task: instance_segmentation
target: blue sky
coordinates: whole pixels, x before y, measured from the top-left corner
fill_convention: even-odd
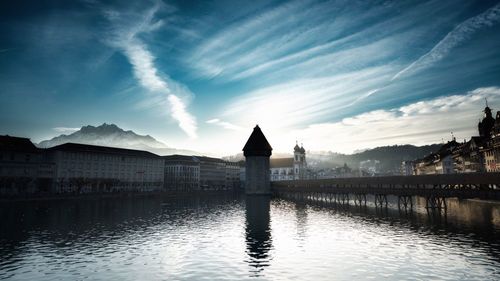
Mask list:
[[[460,140],[476,133],[476,127],[486,97],[494,111],[500,110],[500,1],[182,1],[88,1],[12,1],[0,4],[0,133],[30,137],[37,142],[88,124],[113,123],[142,134],[149,134],[173,147],[188,148],[220,155],[234,154],[240,151],[253,126],[260,124],[276,151],[288,152],[298,139],[307,149],[346,152],[382,145],[436,143],[449,138],[452,131]]]

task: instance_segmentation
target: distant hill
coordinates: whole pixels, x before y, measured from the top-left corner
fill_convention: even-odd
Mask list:
[[[97,127],[89,125],[81,127],[81,129],[69,135],[63,134],[48,140],[42,141],[36,145],[42,148],[46,148],[70,142],[75,143],[126,148],[149,151],[160,155],[181,154],[195,155],[200,153],[188,150],[183,150],[172,148],[148,135],[140,135],[130,130],[126,131],[114,124],[107,124],[105,123]]]
[[[431,145],[418,146],[410,145],[402,145],[386,146],[363,150],[352,154],[347,154],[328,152],[318,152],[308,151],[306,155],[308,166],[315,168],[330,168],[343,166],[345,162],[350,167],[358,170],[360,162],[368,160],[377,160],[380,162],[379,167],[381,173],[395,173],[399,172],[402,161],[414,160],[425,156],[438,150],[443,145],[439,144],[433,144]],[[241,153],[236,155],[225,157],[225,159],[234,161],[243,160],[244,158]],[[292,154],[274,154],[271,156],[277,158],[282,157],[293,157]]]
[[[348,155],[347,154],[333,153],[324,154],[311,152],[307,154],[308,162],[318,167],[325,167],[340,166],[345,163],[352,168],[357,169],[361,161],[372,160],[376,160],[380,161],[380,171],[384,173],[393,173],[399,171],[400,167],[402,161],[414,160],[425,156],[438,150],[443,145],[439,144],[434,144],[430,145],[419,146],[409,145],[399,145],[378,147],[373,149],[368,149],[361,152]]]

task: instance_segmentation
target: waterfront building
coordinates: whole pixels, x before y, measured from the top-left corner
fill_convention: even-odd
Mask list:
[[[496,119],[493,127],[490,134],[490,138],[487,142],[486,146],[482,149],[484,161],[485,166],[484,167],[485,171],[490,172],[500,172],[500,111],[498,111],[496,115]]]
[[[196,157],[200,163],[200,188],[203,190],[227,190],[239,187],[240,168],[238,164],[234,162],[226,161],[222,159],[203,156],[196,156]]]
[[[244,155],[246,159],[245,164],[246,171],[245,172],[245,188],[246,194],[253,195],[266,195],[271,193],[270,186],[270,163],[269,158],[272,153],[272,148],[258,125],[253,130],[243,149]]]
[[[198,156],[200,157],[196,157],[200,163],[200,188],[203,190],[222,190],[226,189],[226,165],[225,161],[221,159],[203,156]]]
[[[67,143],[47,149],[49,153],[51,161],[55,163],[56,167],[54,185],[54,189],[56,193],[74,192],[77,193],[100,192],[135,191],[157,191],[162,189],[164,185],[164,160],[159,156],[150,152],[137,150],[81,144],[71,143]]]
[[[425,157],[414,161],[414,175],[444,174],[451,174],[456,172],[453,154],[459,146],[454,137],[453,140],[448,142],[442,146],[436,153],[432,153]]]
[[[478,130],[479,136],[472,136],[469,141],[464,140],[461,144],[456,143],[455,138],[453,138],[453,143],[449,143],[443,146],[437,153],[433,153],[423,158],[414,161],[414,174],[418,175],[423,174],[436,174],[449,173],[450,169],[457,173],[497,172],[500,172],[500,111],[496,113],[496,118],[493,118],[491,108],[486,105],[483,118],[478,124]],[[403,166],[409,165],[401,169],[407,174],[410,167],[408,162],[403,162]]]
[[[240,176],[241,170],[241,163],[237,162],[226,161],[226,189],[234,190],[238,190],[241,186]]]
[[[170,191],[192,191],[200,189],[200,162],[195,156],[175,155],[168,156],[164,156],[163,158],[165,162],[164,185],[164,189]]]
[[[165,175],[164,182],[165,190],[185,191],[204,190],[225,190],[238,189],[240,186],[240,164],[236,162],[226,161],[222,159],[203,156],[170,155],[162,157],[165,161]]]
[[[294,149],[294,156],[287,158],[270,158],[270,181],[296,180],[300,180],[304,179],[309,178],[309,174],[307,170],[306,154],[305,150],[303,146],[299,147],[297,143]]]
[[[415,166],[415,162],[413,161],[402,161],[401,168],[401,174],[407,176],[412,175],[414,174]]]
[[[273,181],[294,180],[294,158],[290,157],[291,158],[271,158],[270,161],[270,174],[271,176],[270,180]]]
[[[343,178],[347,178],[354,177],[356,176],[352,169],[346,164],[348,163],[344,163],[344,165],[339,167],[321,169],[314,172],[308,172],[312,174],[313,174],[315,179],[322,179]]]
[[[52,184],[52,179],[54,171],[54,164],[46,160],[46,155],[43,150],[39,149],[27,138],[14,137],[6,135],[7,136],[0,136],[0,195],[5,195],[28,194],[43,192],[49,192]]]
[[[463,173],[484,172],[484,162],[483,151],[485,147],[486,141],[485,137],[477,136],[473,136],[469,141],[465,142],[456,148],[453,153],[454,166],[455,172],[459,173]]]

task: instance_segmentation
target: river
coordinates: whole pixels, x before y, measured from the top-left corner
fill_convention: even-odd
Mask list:
[[[400,212],[391,203],[389,209],[377,209],[373,207],[343,207],[322,203],[283,200],[278,198],[248,197],[232,194],[189,197],[146,197],[0,202],[0,280],[15,280],[381,280],[500,280],[500,203],[449,199],[447,214],[427,214],[420,199],[416,201],[416,208],[411,212]]]

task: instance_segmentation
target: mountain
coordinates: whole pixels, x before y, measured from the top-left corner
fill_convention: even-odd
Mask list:
[[[107,124],[105,123],[97,127],[89,125],[81,127],[81,129],[69,135],[63,134],[48,140],[41,141],[37,146],[42,148],[46,148],[70,142],[75,143],[126,148],[149,151],[159,155],[178,154],[186,154],[191,155],[200,154],[193,151],[174,149],[148,135],[140,135],[130,130],[126,131],[114,124]]]
[[[438,150],[443,145],[439,144],[434,144],[430,145],[419,146],[409,145],[402,145],[386,146],[368,149],[358,153],[351,154],[329,153],[327,154],[310,152],[307,154],[308,162],[319,168],[323,168],[335,166],[341,166],[345,163],[352,168],[358,169],[361,161],[374,160],[379,161],[378,170],[382,173],[391,173],[393,174],[399,172],[402,161],[414,160],[425,156]]]

